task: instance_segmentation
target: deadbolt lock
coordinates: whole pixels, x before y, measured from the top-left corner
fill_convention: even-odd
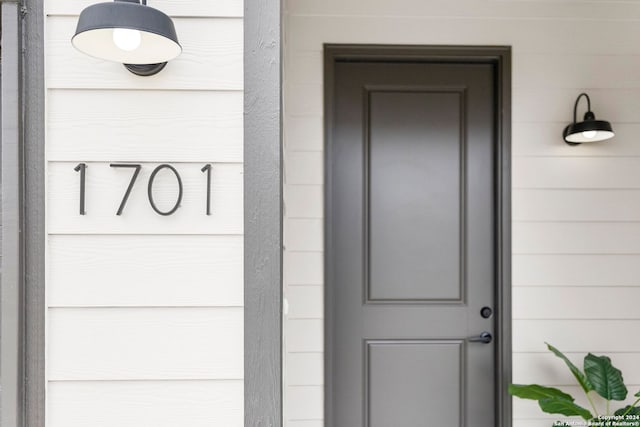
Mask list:
[[[481,316],[486,319],[490,318],[492,316],[493,312],[491,308],[489,307],[483,307],[480,312]]]

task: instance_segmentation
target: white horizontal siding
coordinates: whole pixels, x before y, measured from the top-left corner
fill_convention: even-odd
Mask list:
[[[290,106],[290,111],[295,111],[295,115],[322,115],[323,110],[322,97],[322,93],[323,87],[321,83],[298,83],[286,82],[284,86],[285,88],[285,101],[288,106]]]
[[[321,287],[323,281],[322,202],[323,167],[323,43],[365,43],[435,45],[512,45],[513,253],[514,381],[561,385],[574,384],[562,362],[548,352],[543,342],[551,342],[579,362],[587,351],[610,355],[631,385],[640,383],[634,363],[640,356],[640,348],[626,335],[639,327],[640,316],[634,306],[640,286],[640,147],[636,136],[640,131],[640,75],[636,72],[640,64],[640,26],[640,2],[599,0],[586,3],[574,0],[552,1],[491,0],[435,1],[288,0],[285,21],[285,207],[285,279],[289,313],[286,323],[287,401],[285,416],[289,427],[315,427],[322,424],[322,367],[317,361],[322,356],[323,334]],[[562,129],[571,121],[575,99],[580,92],[589,92],[596,117],[612,121],[617,136],[610,142],[574,147],[562,143]],[[535,402],[514,401],[514,427],[547,427],[554,418],[542,413]]]
[[[590,157],[554,157],[550,158],[538,157],[518,157],[513,159],[513,188],[538,188],[549,189],[558,188],[562,189],[573,188],[602,189],[631,189],[640,187],[640,157],[622,157],[618,158],[602,157],[598,158]]]
[[[582,288],[570,287],[515,287],[512,292],[514,319],[586,319],[618,319],[622,320],[638,318],[637,308],[640,297],[640,287],[624,287],[618,288],[609,286],[604,288],[598,287],[586,287]],[[531,301],[545,301],[545,304],[532,304]]]
[[[566,222],[562,223],[513,223],[513,253],[519,254],[640,254],[640,223],[621,223],[617,222],[579,223]]]
[[[294,353],[305,352],[321,353],[323,351],[324,339],[323,319],[288,319],[285,333],[286,347],[288,352]]]
[[[640,189],[618,190],[607,190],[559,189],[554,191],[535,189],[516,189],[512,195],[513,209],[512,213],[514,221],[543,221],[550,222],[555,221],[590,222],[607,221],[611,222],[618,221],[623,222],[640,221]]]
[[[142,78],[124,70],[122,64],[91,58],[83,54],[72,47],[70,40],[74,33],[77,22],[77,17],[55,16],[47,19],[45,46],[47,53],[47,70],[46,83],[48,88],[123,89],[138,90],[142,89],[223,90],[243,90],[243,21],[239,18],[224,19],[208,18],[179,18],[173,20],[183,49],[182,55],[170,62],[162,72],[154,76]],[[192,107],[184,104],[186,109]]]
[[[321,251],[323,247],[323,222],[319,219],[290,219],[285,223],[284,230],[284,243],[286,250],[299,251]]]
[[[155,162],[198,162],[205,160],[219,162],[242,162],[243,104],[243,92],[173,91],[149,91],[67,90],[53,89],[48,92],[49,115],[48,119],[47,154],[49,161],[124,161],[133,158],[138,161]]]
[[[288,267],[284,272],[286,284],[291,285],[299,284],[306,285],[321,285],[323,282],[323,257],[321,252],[296,252],[291,250],[287,250],[284,255],[285,263]]]
[[[293,386],[318,385],[324,385],[323,369],[324,359],[322,353],[292,353],[287,356],[287,363],[288,385]]]
[[[214,236],[196,235],[192,236],[140,235],[119,236],[109,235],[56,235],[49,238],[49,260],[48,301],[49,307],[125,307],[226,306],[241,307],[243,303],[243,236]]]
[[[287,185],[285,191],[287,194],[287,202],[285,206],[285,214],[290,218],[323,218],[323,186],[319,185]]]
[[[285,158],[286,163],[285,168],[285,177],[287,184],[302,185],[321,185],[323,182],[323,160],[322,153],[316,152],[302,152],[292,151],[287,154]]]
[[[626,286],[635,287],[640,286],[640,254],[621,255],[617,254],[578,254],[514,254],[512,258],[513,278],[512,278],[514,286],[614,286]]]
[[[50,380],[148,380],[171,379],[243,379],[243,308],[57,308],[50,309],[48,323],[49,344],[48,355],[48,374]]]
[[[243,17],[243,0],[219,0],[215,1],[183,0],[154,0],[149,2],[149,5],[173,17]],[[45,3],[45,13],[50,16],[57,15],[78,15],[84,8],[96,3],[92,0],[50,0]]]
[[[453,2],[445,0],[431,0],[426,2],[419,0],[402,0],[391,3],[381,0],[367,1],[365,10],[361,2],[355,1],[327,0],[320,2],[310,0],[286,0],[287,12],[292,15],[316,15],[321,16],[334,15],[360,17],[365,16],[394,17],[412,17],[418,19],[434,17],[455,17],[475,19],[497,18],[504,19],[522,18],[527,19],[564,19],[571,20],[594,19],[600,20],[612,18],[618,20],[622,17],[631,18],[640,14],[640,8],[637,0],[598,0],[590,1],[586,8],[583,0],[471,0]]]
[[[567,352],[590,352],[603,354],[621,352],[640,353],[640,341],[632,339],[620,339],[628,336],[629,331],[637,331],[640,326],[640,320],[603,320],[594,315],[595,320],[533,319],[522,320],[514,319],[513,324],[513,352],[532,352],[547,351],[544,342],[552,343],[557,347]],[[597,312],[597,308],[591,307]],[[565,303],[570,304],[571,300]]]
[[[238,379],[233,381],[149,381],[101,382],[53,382],[49,383],[47,411],[47,425],[53,427],[114,427],[174,427],[178,426],[201,427],[221,426],[230,427],[240,427],[244,426],[243,415],[243,382]]]
[[[288,153],[291,151],[321,151],[324,145],[323,132],[323,122],[321,116],[311,116],[311,117],[291,115],[286,116],[287,127],[284,136],[284,144]]]
[[[287,289],[288,311],[288,319],[322,319],[324,307],[323,302],[323,286],[314,285],[310,286],[292,286]]]
[[[288,31],[288,49],[295,51],[321,51],[324,43],[359,43],[458,45],[507,45],[514,46],[515,53],[559,54],[634,55],[640,54],[640,46],[635,42],[640,36],[640,30],[635,19],[620,19],[603,20],[597,18],[598,31],[594,31],[592,25],[586,25],[583,19],[563,19],[552,16],[547,19],[534,19],[527,17],[515,17],[507,19],[486,17],[460,17],[438,16],[437,9],[433,9],[429,16],[414,16],[411,10],[407,10],[405,16],[372,16],[368,12],[355,16],[328,15],[323,16],[290,14],[287,21]],[[459,3],[467,5],[474,2],[466,1]]]
[[[289,386],[286,391],[287,395],[287,400],[285,403],[285,410],[288,415],[290,420],[321,420],[324,412],[323,397],[324,390],[322,386]]]
[[[287,426],[290,427],[324,427],[324,423],[322,419],[318,419],[320,420],[290,420],[287,422]]]

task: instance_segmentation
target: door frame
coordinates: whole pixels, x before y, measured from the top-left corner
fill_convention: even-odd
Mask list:
[[[507,387],[511,383],[512,373],[511,295],[511,46],[443,46],[324,44],[324,161],[325,167],[324,232],[325,254],[333,249],[331,226],[333,206],[331,202],[332,150],[332,140],[335,75],[335,64],[339,62],[356,61],[397,61],[435,63],[478,63],[494,65],[496,72],[496,100],[497,122],[495,127],[497,142],[495,174],[496,196],[496,294],[495,298],[496,344],[496,419],[500,427],[509,427],[512,423],[512,400]],[[333,280],[334,272],[330,257],[324,256],[325,293],[324,324],[325,353],[324,378],[325,426],[330,427],[333,414],[332,402],[329,398],[333,385],[332,379],[333,371],[331,358],[326,356],[332,352],[333,308],[331,287],[326,285]]]

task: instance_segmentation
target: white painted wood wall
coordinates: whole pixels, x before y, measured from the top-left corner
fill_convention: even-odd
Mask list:
[[[149,0],[149,5],[172,15],[184,52],[155,77],[135,77],[118,64],[95,60],[74,50],[70,43],[80,11],[96,0],[46,0],[47,177],[47,423],[47,427],[193,427],[202,426],[239,427],[243,425],[243,209],[242,204],[243,0]],[[150,172],[160,163],[172,163],[182,175],[185,191],[181,209],[173,216],[163,218],[152,211],[147,200],[146,187]],[[143,169],[122,217],[114,216],[132,172],[109,168],[111,162],[143,163]],[[87,162],[87,216],[78,216],[79,175],[72,168],[79,162]],[[213,163],[212,216],[205,216],[205,175],[199,171],[205,163]],[[156,194],[175,195],[175,184],[158,176]]]
[[[286,426],[291,427],[322,427],[323,407],[322,232],[323,104],[322,43],[440,44],[451,45],[509,45],[513,47],[513,359],[514,381],[562,386],[575,383],[561,361],[546,351],[545,340],[555,345],[580,364],[586,352],[607,353],[623,372],[632,394],[640,389],[640,342],[637,338],[640,322],[640,146],[640,1],[524,0],[288,0],[285,12],[285,246],[285,292],[289,304],[285,342]],[[561,130],[572,118],[573,102],[582,90],[590,94],[595,115],[612,121],[617,135],[611,142],[574,148],[563,144]],[[533,402],[514,401],[514,427],[549,427],[550,421]]]

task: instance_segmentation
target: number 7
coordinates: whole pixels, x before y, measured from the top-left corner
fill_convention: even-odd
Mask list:
[[[130,182],[125,193],[121,203],[117,212],[118,216],[122,215],[124,208],[129,197],[136,180],[142,167],[141,164],[110,164],[110,167],[115,168],[134,168],[135,172],[133,174]]]

